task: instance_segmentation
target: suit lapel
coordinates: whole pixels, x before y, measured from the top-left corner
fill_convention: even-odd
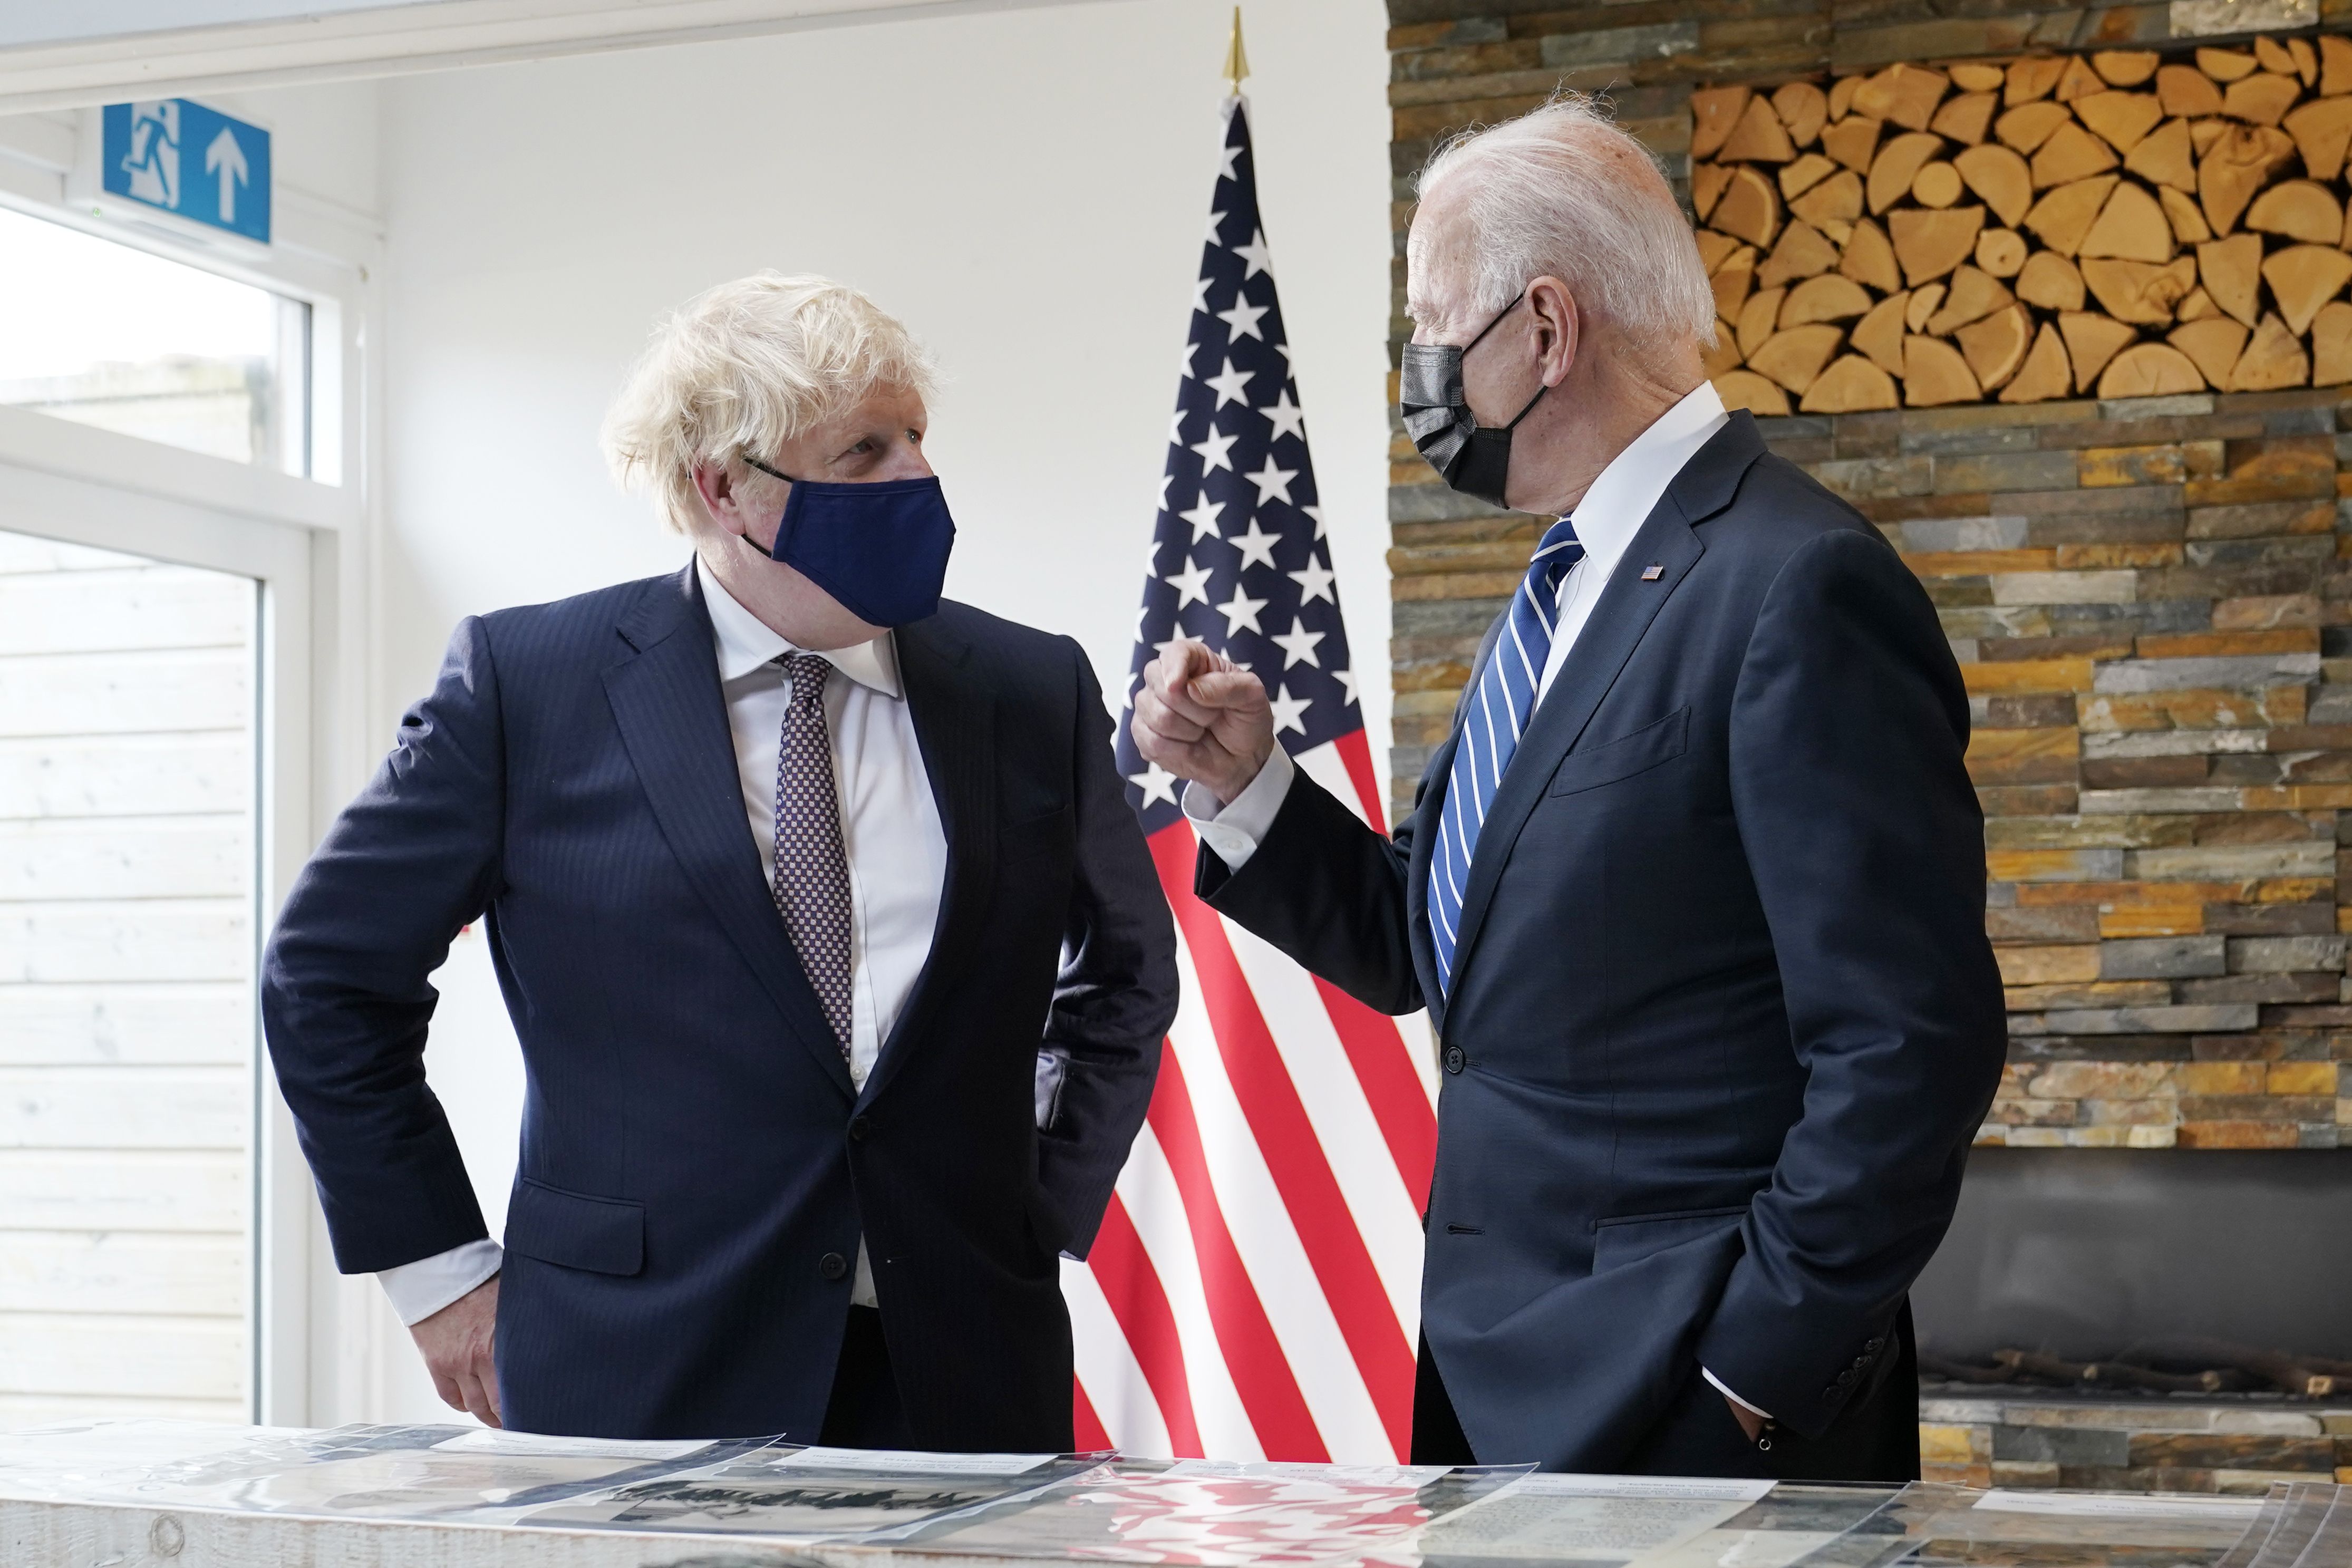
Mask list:
[[[846,1096],[852,1091],[846,1064],[774,906],[747,821],[709,618],[691,563],[680,575],[655,584],[617,626],[635,654],[605,670],[602,678],[622,739],[665,839],[697,890],[771,995],[791,1031]]]
[[[1458,994],[1498,879],[1521,831],[1563,757],[1571,750],[1667,598],[1705,551],[1693,528],[1728,503],[1743,473],[1766,449],[1750,416],[1741,410],[1685,465],[1633,538],[1531,721],[1494,797],[1475,846],[1463,910],[1452,991]]]
[[[864,1094],[870,1100],[895,1072],[909,1041],[923,1037],[976,943],[973,940],[987,913],[995,872],[997,819],[994,696],[967,666],[970,646],[945,631],[936,617],[897,629],[895,640],[903,688],[947,840],[947,874],[930,952],[897,1025],[883,1045]]]

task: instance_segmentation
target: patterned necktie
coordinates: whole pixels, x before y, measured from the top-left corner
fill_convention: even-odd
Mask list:
[[[830,742],[823,696],[831,664],[814,654],[789,654],[776,659],[792,683],[789,705],[782,724],[775,796],[773,899],[804,971],[847,1058],[852,1038],[852,973],[851,897]]]
[[[1553,638],[1559,585],[1568,571],[1585,556],[1570,519],[1562,518],[1544,534],[1509,610],[1507,627],[1495,644],[1465,714],[1452,764],[1430,870],[1429,916],[1442,991],[1450,995],[1459,925],[1475,849],[1486,815],[1531,713]]]

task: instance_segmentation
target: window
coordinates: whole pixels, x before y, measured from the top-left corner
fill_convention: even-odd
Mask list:
[[[301,477],[310,474],[310,308],[305,302],[66,226],[0,208],[0,405],[13,405],[239,462],[256,463]]]
[[[252,985],[256,922],[258,584],[251,578],[0,531],[0,1426],[72,1415],[150,1415],[244,1420],[253,1400],[254,1040]],[[21,515],[0,496],[0,519]]]

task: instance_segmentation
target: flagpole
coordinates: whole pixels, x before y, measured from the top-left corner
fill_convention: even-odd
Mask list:
[[[1223,71],[1223,78],[1228,83],[1230,96],[1237,98],[1241,95],[1242,83],[1250,73],[1244,44],[1240,5],[1236,5],[1234,10],[1228,49]]]

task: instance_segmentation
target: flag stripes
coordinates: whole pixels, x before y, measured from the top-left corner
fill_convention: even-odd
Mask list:
[[[1201,1265],[1201,1283],[1220,1348],[1260,1444],[1270,1452],[1295,1453],[1319,1463],[1328,1458],[1290,1367],[1221,1209],[1216,1205],[1188,1201],[1184,1212]],[[1181,1194],[1213,1192],[1211,1171],[1179,1056],[1171,1054],[1164,1060],[1152,1107],[1151,1126]]]
[[[1181,996],[1152,1103],[1088,1261],[1063,1268],[1076,1344],[1075,1420],[1129,1452],[1221,1458],[1386,1463],[1409,1453],[1423,1207],[1434,1150],[1436,1079],[1423,1027],[1386,1017],[1312,976],[1192,895],[1197,844],[1174,777],[1139,755],[1122,711],[1117,758],[1177,923]],[[1233,100],[1204,239],[1123,711],[1151,659],[1174,638],[1199,638],[1256,674],[1267,689],[1278,738],[1298,768],[1378,829],[1382,815],[1256,194],[1246,104]]]

